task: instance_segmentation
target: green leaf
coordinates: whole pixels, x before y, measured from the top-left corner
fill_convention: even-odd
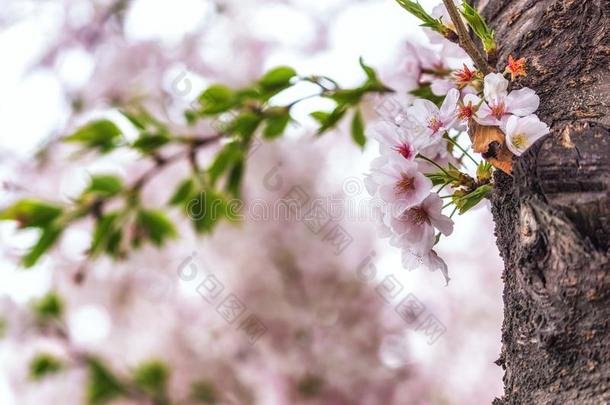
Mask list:
[[[118,146],[122,133],[118,127],[113,122],[104,119],[92,122],[82,127],[73,134],[65,138],[64,141],[71,143],[78,143],[82,144],[86,147],[93,149],[97,149],[102,153],[108,153]]]
[[[205,381],[197,381],[191,385],[190,394],[190,398],[194,401],[205,404],[214,405],[218,402],[218,396],[216,390],[211,382]]]
[[[231,195],[239,198],[240,194],[241,183],[244,171],[244,160],[240,160],[233,166],[229,172],[225,189]]]
[[[458,208],[460,215],[466,212],[470,209],[477,205],[483,199],[488,197],[491,193],[493,188],[491,184],[486,184],[481,186],[480,186],[475,190],[468,194],[462,196],[454,197],[453,201]]]
[[[142,134],[132,145],[133,148],[139,151],[144,154],[150,154],[156,151],[161,147],[165,145],[170,142],[170,137],[166,134]]]
[[[178,205],[184,203],[191,195],[193,191],[194,187],[194,183],[193,179],[189,178],[182,181],[178,186],[176,190],[170,199],[168,203],[170,205]]]
[[[229,212],[226,200],[221,194],[212,190],[207,190],[197,194],[185,206],[187,216],[192,220],[196,232],[201,233],[207,233],[211,232],[220,219],[229,217]]]
[[[414,16],[419,19],[423,22],[422,26],[428,27],[444,35],[446,29],[442,23],[441,19],[436,19],[429,15],[417,1],[405,0],[396,0],[398,4],[402,6],[406,10]]]
[[[493,31],[487,24],[475,8],[474,8],[464,0],[463,0],[462,5],[463,9],[460,12],[479,39],[483,42],[484,49],[487,53],[494,52],[496,49],[495,36]]]
[[[485,161],[481,161],[478,166],[476,172],[477,180],[481,182],[489,180],[491,178],[493,171],[493,167],[489,162]]]
[[[337,102],[338,105],[355,105],[359,103],[363,95],[366,93],[367,89],[363,87],[360,87],[355,89],[343,89],[337,90],[328,96],[330,98]]]
[[[312,398],[318,396],[324,386],[324,381],[321,377],[314,375],[305,375],[298,383],[298,390],[301,395],[306,398]]]
[[[269,90],[276,90],[279,88],[283,88],[289,85],[291,80],[297,73],[293,68],[285,66],[281,66],[272,69],[266,73],[264,75],[259,81],[259,83],[264,89]]]
[[[40,380],[45,377],[58,372],[63,368],[62,362],[51,354],[44,353],[40,353],[35,356],[30,362],[29,367],[29,374],[31,379],[36,381]]]
[[[278,137],[282,135],[291,119],[289,113],[274,117],[267,118],[266,122],[266,126],[263,132],[263,137],[267,139],[273,139]]]
[[[98,359],[88,359],[88,368],[89,372],[86,390],[86,400],[88,405],[104,405],[122,396],[127,392],[125,388],[118,378],[113,375]]]
[[[214,84],[206,89],[199,97],[199,101],[202,107],[200,111],[202,115],[215,115],[229,110],[234,107],[239,103],[239,99],[235,95],[234,91],[228,87],[220,84]]]
[[[150,239],[154,245],[160,246],[168,239],[177,237],[177,232],[173,224],[161,210],[139,210],[137,221],[138,229],[138,235],[145,239]]]
[[[318,123],[322,124],[327,120],[330,115],[330,112],[320,111],[317,111],[310,113],[310,116],[315,119]]]
[[[170,374],[168,366],[164,363],[158,360],[153,360],[142,364],[133,372],[133,379],[136,386],[148,394],[158,398],[162,398],[166,396],[167,385]]]
[[[343,105],[339,105],[330,113],[328,115],[321,124],[321,125],[317,132],[319,135],[335,127],[339,120],[346,114],[347,108]]]
[[[225,147],[217,154],[208,171],[211,185],[214,186],[217,180],[231,167],[235,165],[238,161],[243,159],[243,150],[238,142],[232,142],[225,145]]]
[[[112,175],[95,175],[91,177],[89,186],[85,190],[83,194],[94,194],[106,198],[112,197],[120,193],[123,189],[123,183],[122,179],[116,176]]]
[[[36,243],[28,252],[23,258],[22,261],[23,265],[27,268],[29,268],[35,265],[43,254],[45,254],[54,244],[60,236],[63,230],[54,226],[49,226],[43,229],[41,235]]]
[[[41,201],[30,199],[24,199],[19,201],[18,201],[11,206],[0,212],[0,220],[13,220],[18,222],[20,227],[25,228],[29,227],[36,228],[45,228],[61,215],[63,211],[60,207]]]
[[[428,100],[432,102],[438,106],[442,105],[444,98],[443,96],[438,96],[433,93],[430,84],[423,84],[416,89],[409,92],[411,95]]]
[[[361,110],[357,110],[354,115],[352,121],[351,126],[351,130],[352,138],[355,143],[362,148],[366,143],[366,138],[364,130],[364,125],[360,111]]]
[[[364,60],[361,56],[359,59],[359,63],[361,67],[364,71],[367,76],[368,80],[372,82],[378,82],[377,74],[376,73],[374,69],[364,63]]]
[[[227,124],[226,132],[239,135],[245,140],[249,140],[256,130],[258,126],[261,122],[263,118],[261,115],[255,113],[249,112],[245,112],[240,114]]]
[[[95,256],[104,251],[114,257],[118,257],[119,255],[120,244],[122,237],[121,226],[120,222],[121,214],[119,211],[113,211],[103,215],[98,219],[94,231],[90,251],[91,255]]]
[[[64,305],[62,300],[60,296],[55,292],[49,292],[43,297],[33,303],[33,309],[38,318],[43,320],[56,319],[60,319],[63,315],[64,309]]]

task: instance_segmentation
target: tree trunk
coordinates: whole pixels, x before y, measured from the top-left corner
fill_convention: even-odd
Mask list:
[[[499,47],[498,71],[502,71],[509,54],[527,59],[528,77],[520,79],[516,87],[526,86],[538,91],[541,101],[538,117],[552,127],[551,135],[538,142],[514,162],[513,178],[498,171],[495,177],[496,185],[492,200],[498,246],[504,261],[504,315],[502,352],[497,363],[505,369],[503,398],[495,400],[493,404],[610,404],[610,98],[610,0],[481,0],[477,6],[495,31]]]

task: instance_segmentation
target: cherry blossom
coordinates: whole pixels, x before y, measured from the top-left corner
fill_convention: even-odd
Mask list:
[[[373,162],[372,169],[367,181],[367,189],[377,195],[386,204],[385,211],[393,216],[398,216],[407,209],[421,203],[428,195],[432,187],[431,181],[419,171],[417,163],[400,158],[380,159]]]
[[[509,117],[503,129],[506,135],[506,145],[515,155],[519,156],[537,140],[549,133],[549,127],[543,122],[541,122],[537,116],[533,114],[525,117],[521,117],[513,116]]]
[[[451,89],[445,98],[440,108],[436,106],[433,102],[423,99],[418,99],[414,101],[413,106],[408,109],[408,114],[413,121],[417,122],[427,129],[426,134],[432,139],[438,140],[444,133],[455,125],[457,120],[457,101],[460,95],[459,91],[455,89]]]
[[[481,125],[490,125],[499,126],[512,114],[522,117],[532,114],[536,111],[539,105],[539,98],[535,91],[529,88],[524,88],[507,93],[508,81],[500,73],[489,73],[484,80],[484,102],[482,102],[477,115],[474,117]]]

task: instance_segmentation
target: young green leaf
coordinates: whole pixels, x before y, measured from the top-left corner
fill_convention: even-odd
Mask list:
[[[101,361],[94,359],[88,359],[88,368],[89,372],[86,390],[86,400],[88,405],[105,405],[125,394],[127,390],[117,377],[112,374]]]
[[[194,188],[194,183],[193,179],[189,178],[184,180],[179,184],[174,193],[167,204],[171,205],[178,205],[183,203],[192,195]]]
[[[469,25],[480,40],[482,41],[484,49],[487,53],[495,52],[497,47],[495,41],[495,36],[493,31],[487,24],[479,13],[466,1],[462,0],[462,8],[461,13],[464,17]]]
[[[217,404],[219,399],[214,386],[211,382],[205,381],[197,381],[191,385],[190,394],[190,398],[198,403],[213,405]]]
[[[102,153],[108,153],[118,146],[122,133],[120,129],[111,121],[105,119],[94,121],[80,128],[73,134],[64,139],[65,142],[74,143],[79,143],[90,149],[97,149]]]
[[[140,210],[137,217],[138,235],[145,239],[150,239],[155,246],[160,246],[168,239],[174,238],[177,236],[177,232],[173,224],[161,210]]]
[[[288,111],[286,114],[278,116],[270,117],[266,119],[266,126],[263,132],[263,137],[267,139],[273,139],[278,137],[282,135],[291,119]]]
[[[234,166],[239,161],[243,159],[244,155],[241,145],[237,142],[232,142],[225,145],[225,146],[216,156],[208,170],[211,185],[214,186],[216,182],[229,168]]]
[[[38,300],[34,302],[32,307],[34,312],[39,319],[43,320],[56,319],[60,319],[63,315],[64,309],[64,305],[62,300],[60,296],[55,292],[50,292]]]
[[[330,113],[326,117],[321,123],[321,125],[317,132],[319,135],[331,129],[336,126],[336,125],[346,113],[347,109],[344,105],[339,105]]]
[[[364,63],[364,60],[361,56],[359,59],[359,63],[361,67],[364,71],[367,76],[368,80],[372,82],[377,82],[378,80],[377,75],[374,69]]]
[[[402,6],[406,10],[414,16],[422,21],[422,26],[428,27],[441,34],[444,35],[447,29],[445,28],[440,19],[436,19],[429,15],[417,1],[405,0],[396,0],[398,4]]]
[[[259,80],[259,84],[264,88],[268,90],[273,90],[284,87],[290,84],[290,80],[295,77],[297,73],[293,68],[285,66],[281,66],[272,69],[264,74],[264,76]]]
[[[31,227],[35,228],[37,227],[42,228],[46,227],[61,215],[63,211],[60,207],[41,201],[29,199],[25,199],[18,201],[11,206],[1,211],[0,212],[0,220],[13,220],[18,222],[20,227],[24,228]]]
[[[120,224],[121,212],[117,211],[113,211],[104,214],[98,219],[93,234],[91,246],[89,250],[92,256],[96,256],[104,251],[114,257],[118,257],[120,254],[120,243],[122,239],[121,222]]]
[[[43,229],[41,235],[36,243],[28,252],[22,259],[23,265],[27,268],[34,266],[38,261],[42,255],[43,255],[53,246],[60,236],[62,232],[61,228],[51,225]]]
[[[170,138],[167,134],[163,133],[155,134],[148,134],[144,133],[137,139],[136,139],[132,145],[133,148],[137,150],[143,154],[150,154],[156,151],[163,146],[170,142]]]
[[[245,112],[240,114],[227,124],[226,132],[234,134],[239,135],[245,140],[249,140],[256,130],[261,122],[263,118],[260,114],[258,114],[251,112]]]
[[[167,384],[169,379],[170,373],[168,366],[162,362],[157,360],[153,360],[142,364],[135,369],[133,373],[133,379],[136,386],[144,392],[157,398],[162,398],[166,396]]]
[[[201,105],[200,113],[207,116],[214,115],[227,111],[236,106],[239,102],[239,100],[236,96],[233,90],[226,86],[219,84],[214,84],[206,89],[199,97],[199,101]]]
[[[460,196],[454,196],[453,201],[458,208],[460,215],[466,212],[478,204],[482,200],[490,195],[492,191],[492,184],[487,184],[480,186],[476,189],[468,194]]]
[[[84,194],[93,194],[101,197],[106,198],[112,197],[120,193],[123,189],[123,181],[119,177],[112,175],[93,175],[90,180],[90,183],[83,193]]]
[[[29,366],[29,374],[31,379],[36,381],[55,373],[59,372],[63,368],[63,364],[59,359],[52,355],[47,353],[40,353],[31,359]]]
[[[351,130],[352,138],[355,143],[362,148],[366,143],[366,138],[364,129],[364,125],[360,111],[361,110],[356,110],[353,117],[351,125]]]

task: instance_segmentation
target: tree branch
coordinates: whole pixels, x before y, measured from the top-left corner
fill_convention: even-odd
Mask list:
[[[452,21],[456,28],[459,40],[459,43],[463,50],[471,57],[477,68],[485,74],[492,72],[493,68],[489,65],[486,59],[476,46],[470,37],[468,31],[461,18],[460,14],[452,0],[442,0],[450,16]]]

